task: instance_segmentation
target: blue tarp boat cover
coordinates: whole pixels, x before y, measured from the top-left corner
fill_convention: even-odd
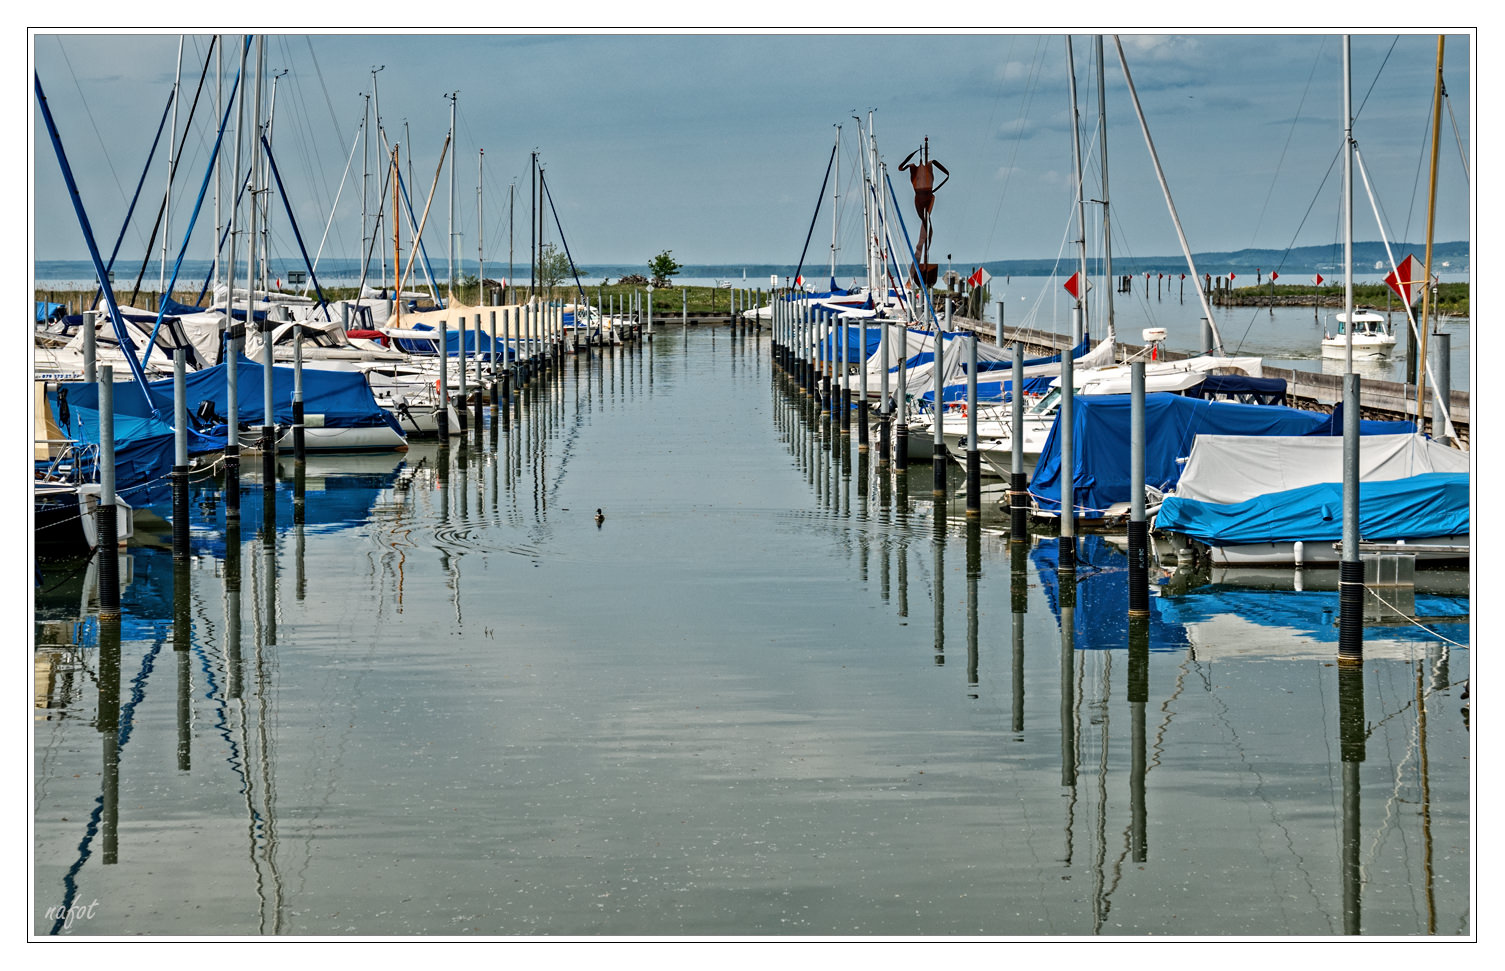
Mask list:
[[[304,415],[322,415],[325,427],[369,427],[385,425],[403,433],[395,418],[378,405],[363,375],[359,372],[303,368]],[[227,411],[226,363],[186,374],[185,397],[191,420],[198,420],[199,431],[189,430],[189,450],[192,455],[224,448],[226,430],[221,426]],[[151,418],[155,407],[157,417],[173,415],[173,378],[150,383],[150,402],[135,383],[116,382],[113,388],[118,440],[122,416]],[[242,426],[258,426],[263,420],[263,366],[241,356],[237,373],[238,415]],[[87,421],[82,440],[97,440],[98,385],[81,383],[67,385],[69,406],[75,423]],[[293,368],[273,366],[273,422],[284,426],[292,424]],[[199,412],[206,402],[213,417],[206,420]]]
[[[1216,400],[1231,400],[1248,404],[1271,405],[1286,405],[1287,381],[1277,378],[1257,378],[1244,375],[1230,375],[1208,374],[1202,383],[1183,392],[1184,396]]]
[[[1177,460],[1189,456],[1197,434],[1240,435],[1293,435],[1328,434],[1332,423],[1330,415],[1283,407],[1197,399],[1166,392],[1145,394],[1145,481],[1148,486],[1166,492],[1179,480],[1182,467]],[[1080,515],[1090,518],[1102,515],[1112,504],[1130,501],[1131,395],[1081,395],[1073,400],[1073,496]],[[1060,513],[1061,478],[1059,420],[1051,427],[1028,488],[1041,511]],[[1415,431],[1412,422],[1360,422],[1361,434],[1409,434]]]
[[[977,385],[977,400],[981,402],[994,403],[1011,401],[1010,393],[1011,381],[986,381],[978,380]],[[1047,374],[1024,378],[1023,388],[1026,395],[1043,395],[1049,392],[1052,385],[1059,380],[1059,376]],[[943,387],[943,402],[966,401],[967,395],[966,384],[951,384]],[[934,393],[933,389],[920,396],[924,402],[934,402]]]
[[[467,355],[473,357],[480,355],[489,361],[492,342],[490,334],[484,330],[479,333],[473,328],[466,328],[464,344]],[[392,338],[395,349],[418,356],[436,357],[434,346],[431,341],[409,338]],[[447,328],[446,333],[446,345],[448,356],[459,357],[461,350],[461,336],[457,328]],[[498,360],[507,359],[507,341],[499,336],[496,340],[496,352]],[[413,330],[434,330],[429,325],[420,323],[414,326]],[[434,331],[436,340],[439,332]]]
[[[1168,496],[1156,517],[1156,529],[1180,533],[1214,546],[1266,543],[1337,541],[1342,539],[1343,504],[1342,483],[1322,483],[1256,497],[1239,503],[1219,504]],[[1407,478],[1360,483],[1359,535],[1367,540],[1380,542],[1464,535],[1470,531],[1469,480],[1468,473],[1428,473]]]
[[[61,319],[66,308],[66,304],[53,303],[44,301],[37,301],[35,322],[40,323],[55,319]]]
[[[140,400],[140,389],[134,382],[114,383],[116,405],[114,423],[116,494],[136,508],[170,500],[171,486],[168,476],[172,469],[174,453],[174,430],[169,422],[151,416],[148,408],[142,413],[121,408],[120,401],[133,395]],[[66,436],[82,443],[99,443],[98,384],[69,381],[61,386],[61,402],[57,392],[48,391],[48,406],[60,430]],[[97,455],[91,453],[81,462],[78,477],[83,482],[98,483]]]

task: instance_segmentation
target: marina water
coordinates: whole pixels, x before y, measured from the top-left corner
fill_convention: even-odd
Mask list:
[[[659,326],[654,341],[578,354],[450,448],[415,442],[406,454],[309,458],[300,486],[290,456],[281,457],[273,507],[263,504],[258,462],[247,463],[240,526],[228,526],[215,479],[195,482],[192,560],[175,574],[167,524],[145,517],[122,561],[121,622],[101,622],[91,600],[91,563],[45,564],[35,598],[33,932],[38,935],[549,935],[1414,936],[1472,934],[1469,733],[1461,692],[1470,675],[1466,577],[1416,593],[1425,623],[1370,627],[1364,664],[1341,671],[1336,662],[1338,595],[1319,571],[1160,589],[1146,629],[1128,628],[1125,557],[1104,537],[1084,536],[1077,584],[1057,578],[1054,537],[1012,545],[991,501],[979,521],[931,500],[930,469],[882,470],[770,365],[767,334]]]

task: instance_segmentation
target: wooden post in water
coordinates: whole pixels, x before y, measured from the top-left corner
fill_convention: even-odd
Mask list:
[[[101,618],[119,616],[119,574],[115,466],[115,446],[113,392],[113,367],[107,364],[99,366],[99,471],[100,491],[95,512],[99,611]]]

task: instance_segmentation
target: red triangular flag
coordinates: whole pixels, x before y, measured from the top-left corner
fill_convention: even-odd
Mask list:
[[[1408,255],[1398,268],[1385,276],[1385,282],[1396,295],[1409,305],[1421,291],[1421,286],[1424,282],[1425,268],[1413,255]]]
[[[1229,280],[1231,281],[1236,278],[1236,274],[1231,272],[1230,272],[1229,276]]]
[[[802,286],[803,282],[802,275],[797,275],[795,279],[795,286]]]
[[[1272,271],[1271,278],[1272,282],[1277,279],[1279,275],[1277,271]]]
[[[1315,285],[1320,286],[1323,281],[1323,277],[1318,273],[1315,278]]]
[[[1073,274],[1063,285],[1067,292],[1075,298],[1080,300],[1079,283],[1080,272]]]
[[[980,267],[968,278],[967,283],[974,287],[981,287],[983,283],[982,274],[982,268]]]

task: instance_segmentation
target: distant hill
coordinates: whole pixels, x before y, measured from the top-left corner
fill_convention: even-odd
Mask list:
[[[1258,269],[1265,278],[1273,270],[1288,277],[1307,276],[1319,272],[1329,279],[1342,271],[1343,247],[1339,245],[1297,247],[1290,250],[1260,249],[1198,253],[1193,256],[1200,272],[1216,276],[1253,274]],[[782,282],[796,273],[796,267],[788,264],[693,264],[684,266],[679,276],[699,278],[718,278],[740,283],[745,273],[749,286],[763,287],[772,275]],[[1075,260],[1019,259],[986,262],[981,265],[993,276],[1035,276],[1075,272]],[[1180,254],[1145,257],[1113,256],[1114,274],[1137,275],[1147,272],[1185,272],[1186,261]],[[1446,261],[1449,273],[1469,272],[1470,244],[1466,241],[1434,243],[1432,257],[1435,272]],[[1377,261],[1389,265],[1384,242],[1356,242],[1353,247],[1355,270],[1370,276]],[[588,266],[581,273],[615,277],[627,273],[643,271],[641,267],[616,266]],[[1398,261],[1410,253],[1424,259],[1424,242],[1391,243],[1390,251]],[[810,283],[823,283],[830,270],[822,264],[804,266],[804,275]],[[864,274],[866,269],[856,264],[838,264],[837,275],[839,283]],[[950,266],[965,277],[978,265],[957,260]],[[1088,258],[1088,273],[1101,274],[1100,259]]]

